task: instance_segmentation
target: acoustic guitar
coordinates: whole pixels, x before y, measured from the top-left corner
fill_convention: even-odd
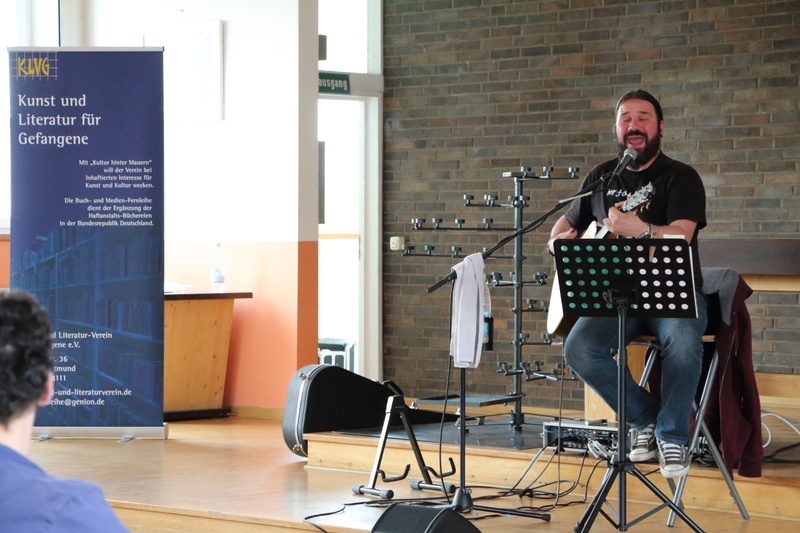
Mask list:
[[[564,317],[560,288],[557,275],[554,271],[552,282],[551,296],[548,307],[547,326],[547,332],[565,339],[579,317]],[[650,202],[654,194],[655,189],[651,182],[629,196],[619,208],[621,212],[633,211],[642,207]],[[594,221],[579,238],[617,238],[617,236],[604,227],[597,231],[597,225]]]

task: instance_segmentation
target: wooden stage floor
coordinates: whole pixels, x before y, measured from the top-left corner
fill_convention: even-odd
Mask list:
[[[353,495],[351,486],[368,483],[368,474],[307,468],[306,460],[291,453],[284,443],[279,421],[241,418],[169,423],[169,439],[137,439],[126,442],[104,439],[57,439],[32,443],[31,458],[52,475],[87,479],[100,485],[117,512],[134,533],[204,532],[208,533],[251,532],[321,531],[304,521],[304,517],[322,513],[336,513],[312,520],[321,530],[333,533],[369,532],[383,511],[372,498]],[[552,499],[515,498],[483,502],[477,498],[496,491],[476,488],[473,493],[476,505],[510,508],[527,505],[547,508],[552,520],[512,516],[486,517],[487,513],[472,512],[468,518],[487,517],[472,523],[483,533],[514,533],[526,531],[570,533],[585,508],[583,502],[550,510]],[[768,531],[772,533],[796,533],[800,528],[797,521],[756,517],[746,521],[737,514],[691,509],[687,514],[705,531],[736,533]],[[666,527],[666,510],[632,526],[630,530],[645,533],[692,530],[679,520],[674,528]],[[432,493],[413,491],[405,481],[391,484],[396,500],[407,498],[431,499]],[[650,507],[629,502],[627,518],[630,522]],[[617,530],[599,515],[591,531],[608,532]],[[583,494],[575,492],[560,498],[560,504],[583,500]]]

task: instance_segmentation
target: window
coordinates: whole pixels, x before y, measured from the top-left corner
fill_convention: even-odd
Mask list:
[[[319,62],[319,69],[325,71],[364,73],[369,73],[370,44],[369,39],[370,8],[376,3],[372,0],[319,0],[318,6],[319,12],[319,34],[327,36],[327,59]]]
[[[8,69],[6,75],[0,85],[0,125],[0,175],[0,233],[7,233],[9,229],[10,207],[10,157],[9,120],[9,96]],[[17,19],[16,2],[0,2],[0,44],[5,55],[4,62],[8,64],[7,48],[18,44],[16,27]]]
[[[0,2],[0,45],[5,56],[4,61],[9,69],[7,47],[28,46],[58,46],[58,3],[54,0],[31,2],[5,0]],[[10,117],[8,71],[6,70],[6,76],[0,84],[0,131],[0,233],[8,233],[10,224],[10,156],[9,121]]]

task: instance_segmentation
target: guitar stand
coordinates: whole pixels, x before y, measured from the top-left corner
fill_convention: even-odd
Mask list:
[[[385,449],[390,424],[393,414],[399,414],[402,421],[423,479],[422,481],[411,481],[410,486],[416,490],[433,490],[448,493],[454,493],[456,489],[454,485],[445,483],[437,484],[433,483],[431,476],[441,479],[455,474],[455,465],[453,459],[449,458],[451,472],[439,474],[433,469],[426,466],[408,416],[409,410],[402,395],[393,395],[387,399],[386,413],[373,466],[368,485],[355,485],[351,488],[355,494],[375,496],[385,499],[391,499],[395,496],[391,489],[376,489],[377,479],[379,474],[383,482],[393,482],[405,479],[410,471],[410,465],[406,465],[404,472],[401,476],[388,478],[380,467]]]

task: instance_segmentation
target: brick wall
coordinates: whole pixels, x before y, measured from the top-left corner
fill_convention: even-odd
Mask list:
[[[493,218],[497,226],[513,226],[513,210],[465,208],[462,195],[473,194],[479,203],[487,193],[504,200],[513,193],[513,180],[501,174],[524,167],[555,167],[554,175],[566,174],[568,167],[579,167],[581,178],[594,165],[612,157],[614,106],[620,94],[643,87],[661,99],[666,121],[663,149],[668,155],[694,165],[706,185],[709,224],[700,237],[796,238],[800,223],[800,86],[800,1],[714,0],[680,0],[641,2],[625,0],[384,0],[385,109],[384,114],[384,238],[400,234],[419,251],[425,244],[436,245],[435,253],[446,253],[456,244],[465,255],[494,244],[508,232],[411,231],[411,218],[443,218],[443,226],[454,226],[453,219],[465,219],[467,228],[481,225],[484,218]],[[396,380],[409,396],[440,395],[444,390],[447,360],[449,288],[428,295],[425,290],[460,260],[451,258],[404,257],[386,247],[384,255],[384,361],[386,378]],[[800,309],[797,294],[755,293],[749,300],[758,370],[800,374]],[[470,393],[498,394],[510,391],[510,379],[495,372],[497,361],[511,361],[511,290],[492,290],[496,336],[495,351],[485,353],[480,369],[469,372]],[[582,408],[582,384],[537,381],[525,384],[526,404],[554,407],[563,390],[567,408]],[[527,185],[530,207],[525,210],[527,223],[576,189],[576,180],[539,180]],[[541,252],[555,217],[526,239],[525,278],[551,270],[551,261]],[[545,360],[545,370],[560,362],[559,346],[526,346],[524,360]],[[524,329],[535,341],[545,330],[543,313],[527,314]],[[527,287],[524,298],[549,301],[549,287]],[[499,258],[486,267],[508,275],[513,265]]]

